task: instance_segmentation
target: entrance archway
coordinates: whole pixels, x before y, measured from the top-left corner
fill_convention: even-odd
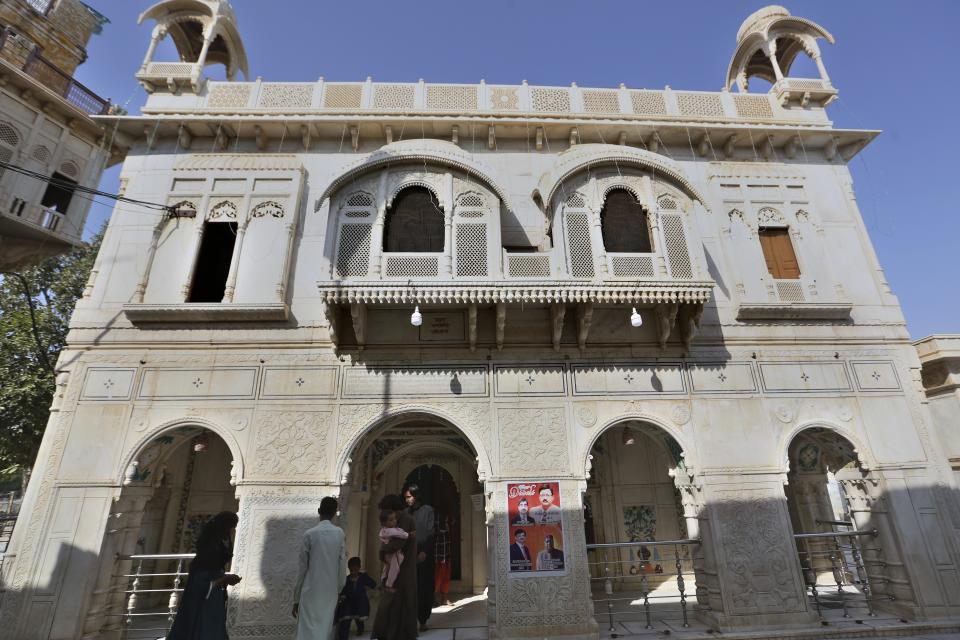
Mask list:
[[[875,511],[874,505],[885,502],[883,480],[878,472],[867,468],[851,441],[834,429],[812,425],[793,435],[788,447],[789,469],[785,494],[808,594],[822,619],[826,618],[832,609],[842,610],[842,615],[856,617],[870,615],[877,609],[890,611],[902,616],[911,616],[914,598],[885,507]]]
[[[669,618],[678,619],[687,614],[687,601],[699,596],[703,582],[694,577],[703,565],[700,546],[697,511],[684,480],[688,480],[682,447],[667,431],[651,422],[639,419],[622,421],[609,427],[597,437],[590,451],[591,467],[584,497],[586,537],[588,545],[600,545],[589,552],[591,582],[598,620],[636,623]]]
[[[463,626],[485,626],[487,622],[485,596],[488,563],[486,519],[482,484],[478,474],[477,453],[467,437],[454,425],[437,417],[421,413],[393,416],[373,428],[355,444],[350,456],[349,474],[341,489],[341,522],[346,534],[348,555],[360,557],[365,571],[375,578],[379,575],[379,501],[387,494],[399,494],[408,483],[415,482],[421,487],[422,501],[433,506],[437,519],[437,545],[442,544],[445,538],[450,544],[447,550],[450,562],[449,599],[454,602],[453,607],[436,607],[429,623],[432,628]]]
[[[193,553],[196,539],[204,524],[216,513],[226,510],[237,512],[239,506],[232,481],[233,457],[227,443],[210,429],[195,425],[184,425],[165,430],[145,443],[134,456],[124,472],[121,490],[114,502],[100,555],[101,565],[85,629],[109,637],[126,630],[146,629],[164,631],[178,603],[177,589],[181,587],[189,558],[166,557]]]

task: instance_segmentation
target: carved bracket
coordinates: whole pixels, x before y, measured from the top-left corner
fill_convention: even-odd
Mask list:
[[[477,332],[477,318],[478,316],[476,304],[470,304],[468,307],[468,331],[469,347],[471,352],[476,352]]]
[[[331,303],[323,303],[323,313],[328,325],[329,337],[335,348],[339,347],[338,320],[338,305]]]
[[[352,322],[359,350],[361,351],[365,348],[367,323],[367,305],[360,303],[355,303],[350,305],[350,310]]]
[[[656,305],[657,331],[658,342],[661,349],[665,348],[679,311],[679,305],[675,303],[668,303]]]
[[[506,318],[506,304],[501,302],[496,305],[496,342],[498,351],[503,349]]]
[[[559,353],[560,347],[560,343],[565,315],[566,307],[564,304],[553,304],[551,307],[551,319],[552,341],[554,351]]]
[[[586,349],[586,343],[591,325],[594,306],[592,302],[585,302],[577,306],[577,331],[578,345],[581,350]]]

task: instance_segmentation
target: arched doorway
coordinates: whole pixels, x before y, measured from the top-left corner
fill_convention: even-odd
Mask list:
[[[591,467],[584,497],[585,523],[591,581],[597,620],[610,625],[645,623],[656,625],[656,620],[680,619],[687,615],[688,598],[691,602],[701,589],[693,574],[702,567],[700,545],[692,541],[700,537],[695,509],[684,490],[683,479],[687,477],[683,452],[678,442],[661,427],[644,420],[627,420],[608,427],[595,441],[590,452]]]
[[[348,555],[360,557],[365,571],[375,578],[379,575],[378,504],[382,497],[391,493],[399,494],[411,481],[421,486],[422,501],[434,507],[438,533],[435,546],[448,542],[449,548],[436,548],[435,556],[448,555],[450,572],[448,596],[453,605],[435,607],[429,623],[431,628],[486,626],[487,537],[483,490],[478,474],[476,450],[462,432],[450,423],[435,417],[420,413],[393,417],[374,428],[353,447],[348,479],[341,487],[341,524],[346,532]]]
[[[119,630],[161,632],[167,629],[178,604],[178,589],[182,588],[189,558],[200,530],[213,515],[223,510],[238,511],[239,506],[232,482],[233,457],[227,444],[214,432],[202,426],[186,425],[166,430],[144,444],[125,470],[121,489],[111,511],[111,526],[107,527],[101,552],[101,568],[85,628],[108,635]]]
[[[807,592],[814,608],[823,620],[838,616],[860,618],[873,615],[878,608],[909,617],[914,597],[885,509],[874,510],[874,505],[883,503],[883,482],[880,474],[866,468],[851,441],[833,429],[822,427],[808,427],[794,435],[788,446],[789,469],[785,491],[790,518]]]

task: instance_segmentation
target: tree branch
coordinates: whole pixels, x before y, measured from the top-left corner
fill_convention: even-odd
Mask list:
[[[34,302],[31,295],[29,285],[25,277],[21,274],[17,272],[2,272],[8,276],[14,276],[20,283],[23,289],[29,308],[32,332],[36,344],[39,352],[39,357],[44,365],[51,375],[55,375],[55,371],[49,360],[47,352],[41,341],[37,324]]]

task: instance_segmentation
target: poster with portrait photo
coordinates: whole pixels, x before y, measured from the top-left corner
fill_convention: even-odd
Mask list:
[[[509,573],[516,576],[541,575],[561,575],[566,573],[560,489],[558,482],[542,482],[538,483],[507,483],[508,503],[507,513],[509,528]]]

